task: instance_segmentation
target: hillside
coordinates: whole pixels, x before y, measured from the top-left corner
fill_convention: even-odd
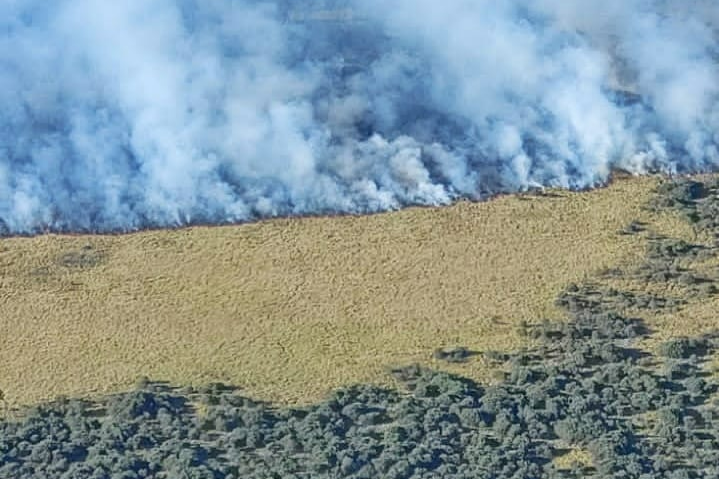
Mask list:
[[[0,425],[0,476],[17,478],[86,477],[233,479],[240,477],[458,479],[479,477],[569,479],[599,477],[715,478],[719,476],[719,378],[716,373],[719,329],[713,314],[718,302],[719,179],[706,177],[670,180],[621,180],[592,198],[590,209],[574,212],[571,232],[587,253],[605,251],[593,261],[605,261],[617,243],[627,242],[625,251],[613,265],[592,270],[562,267],[580,277],[561,284],[551,303],[542,300],[540,281],[562,279],[562,275],[527,275],[527,258],[539,258],[552,265],[556,258],[573,259],[562,214],[583,195],[556,192],[502,199],[485,204],[517,214],[529,207],[536,214],[506,227],[535,224],[534,234],[546,232],[535,220],[544,217],[555,243],[524,240],[480,243],[482,250],[473,250],[462,229],[440,242],[433,228],[420,237],[433,239],[436,275],[418,277],[415,281],[447,277],[445,264],[473,264],[474,255],[489,250],[497,277],[473,282],[496,305],[519,286],[534,294],[512,295],[514,316],[494,314],[487,322],[447,314],[470,313],[446,302],[451,293],[441,287],[429,288],[413,302],[384,301],[419,318],[419,325],[402,315],[393,333],[373,341],[370,331],[352,336],[357,306],[325,326],[333,335],[312,337],[308,319],[293,323],[292,309],[267,321],[276,328],[262,337],[231,335],[240,328],[226,320],[224,338],[209,336],[206,322],[196,318],[193,341],[157,344],[160,354],[176,354],[170,348],[191,345],[199,366],[255,379],[256,383],[208,383],[213,375],[195,375],[172,355],[158,369],[180,377],[173,384],[144,378],[131,387],[108,379],[100,386],[118,393],[88,396],[90,383],[103,379],[108,370],[102,369],[85,384],[62,385],[74,395],[21,408],[5,408]],[[111,341],[123,354],[99,351],[95,365],[117,360],[118,370],[132,376],[127,355],[136,354],[138,362],[151,356],[152,341],[170,329],[156,321],[125,321]],[[98,271],[110,264],[111,243],[100,247],[88,241],[77,249],[53,254],[54,263],[31,268],[31,275],[49,280],[63,270]],[[268,370],[249,364],[235,366],[225,347],[228,340],[251,351],[291,329],[298,332],[294,341],[277,342],[283,353],[306,351],[287,362],[288,371],[281,371],[277,354],[262,355]],[[606,226],[618,217],[589,215],[600,204],[606,211],[628,211],[615,197],[638,198],[649,190],[631,222],[610,234],[586,236],[575,218],[589,217]],[[56,341],[87,355],[92,345],[64,332]],[[34,355],[40,367],[29,370],[38,399],[43,395],[43,354]],[[387,356],[358,358],[355,348],[382,343]],[[445,244],[457,235],[465,240],[466,253],[448,256]],[[428,212],[435,217],[465,215],[478,204]],[[310,228],[299,227],[281,251],[294,252]],[[393,355],[417,338],[416,362]],[[166,267],[187,277],[204,266],[198,259],[192,266]],[[343,250],[328,248],[327,230],[318,230],[315,243],[340,256]],[[448,272],[470,280],[485,277],[458,266]],[[187,307],[188,298],[164,290],[165,300]],[[285,278],[297,267],[298,257],[285,253]],[[211,274],[193,276],[208,298]],[[310,266],[300,268],[318,284],[331,285]],[[329,338],[346,349],[331,356],[324,347]],[[448,339],[471,347],[431,350]],[[81,299],[82,283],[76,277],[67,293]],[[277,382],[296,373],[310,388],[289,380],[279,388]],[[289,302],[310,312],[309,295]],[[488,228],[498,216],[474,212]],[[444,324],[421,315],[420,306],[440,317]],[[414,262],[421,263],[423,242],[416,244]],[[535,308],[533,319],[523,319],[521,308]],[[367,256],[354,254],[355,264],[367,267]],[[383,288],[402,293],[397,281],[385,283]],[[243,296],[243,305],[251,305],[262,294]],[[134,300],[147,303],[154,297],[145,291]],[[535,255],[523,255],[520,246],[535,246]],[[148,372],[158,364],[147,363],[133,372]],[[373,287],[374,271],[359,286]],[[331,259],[318,253],[309,265]],[[55,372],[79,369],[75,361]],[[380,332],[389,321],[369,323]],[[396,387],[377,386],[393,377]],[[112,301],[117,288],[102,291]],[[371,307],[375,294],[360,305]],[[500,233],[500,239],[525,238]],[[218,256],[201,247],[207,259]],[[339,219],[315,219],[326,225]],[[381,268],[389,276],[393,262]],[[349,301],[336,292],[336,302]],[[364,373],[368,383],[356,384]]]
[[[508,196],[481,203],[462,202],[446,208],[414,208],[373,216],[280,219],[245,225],[142,232],[115,236],[48,236],[0,239],[0,386],[10,404],[28,404],[62,395],[85,396],[128,389],[142,376],[177,384],[203,384],[218,380],[238,385],[250,396],[286,404],[306,404],[343,385],[358,383],[393,384],[386,368],[418,362],[483,381],[492,381],[492,369],[480,355],[461,365],[447,365],[432,358],[437,347],[465,346],[473,350],[516,350],[528,344],[517,332],[520,322],[563,317],[553,301],[564,287],[610,267],[640,261],[647,235],[623,235],[618,232],[634,219],[651,223],[654,230],[690,238],[692,229],[673,212],[653,213],[643,209],[659,180],[655,178],[618,179],[607,188],[581,193],[554,191],[539,195]],[[680,332],[699,333],[712,325],[713,302],[682,309],[680,329],[672,316],[656,315],[661,338]]]

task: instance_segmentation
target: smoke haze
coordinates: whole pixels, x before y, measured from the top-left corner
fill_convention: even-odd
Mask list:
[[[613,167],[637,173],[707,171],[719,168],[719,8],[710,0],[497,1],[483,0],[340,0],[319,2],[238,0],[56,0],[4,0],[0,12],[0,234],[31,233],[42,231],[126,231],[146,227],[245,221],[271,216],[339,212],[376,212],[414,204],[446,204],[460,197],[479,199],[491,193],[543,186],[590,187],[606,181]]]

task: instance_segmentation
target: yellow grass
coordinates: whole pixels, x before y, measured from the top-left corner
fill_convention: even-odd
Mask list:
[[[219,380],[239,385],[251,396],[283,403],[301,404],[316,400],[339,386],[360,382],[392,385],[385,368],[417,361],[436,367],[446,367],[431,358],[437,347],[461,345],[478,350],[513,350],[525,345],[516,328],[519,321],[561,316],[552,303],[563,286],[615,265],[638,261],[643,253],[643,236],[621,236],[616,231],[634,219],[650,215],[641,210],[657,181],[656,177],[615,181],[609,188],[583,193],[556,192],[556,196],[510,196],[479,204],[464,202],[446,208],[417,208],[371,216],[273,220],[249,225],[144,232],[119,236],[46,236],[0,240],[0,386],[11,404],[27,404],[59,395],[82,396],[126,389],[142,376],[179,384],[199,384]],[[492,377],[489,367],[477,359],[449,369],[482,381]],[[667,215],[653,219],[659,228],[682,229],[681,222]]]
[[[710,297],[692,298],[687,305],[674,312],[661,312],[657,314],[649,315],[645,313],[642,315],[653,334],[639,345],[654,353],[660,343],[672,338],[683,336],[689,336],[693,337],[719,330],[719,318],[716,313],[719,309],[719,294]],[[709,277],[719,280],[719,258],[714,258],[691,269],[698,272],[704,273]],[[655,288],[659,293],[666,296],[685,297],[681,288],[668,286],[664,288]]]
[[[588,451],[578,448],[569,448],[567,452],[555,458],[553,462],[556,468],[562,470],[570,470],[574,465],[578,465],[582,467],[592,467],[593,463],[591,455]]]
[[[615,281],[610,285],[625,290],[650,292],[661,296],[685,299],[689,302],[677,311],[632,311],[635,315],[644,319],[652,334],[637,345],[655,354],[659,345],[668,339],[684,336],[697,336],[719,330],[719,318],[716,313],[719,309],[719,295],[706,297],[686,296],[687,288],[672,282],[650,284],[634,281]],[[695,231],[690,223],[674,212],[666,211],[659,214],[644,212],[638,217],[649,223],[651,231],[670,238],[681,239],[688,242],[708,246],[714,243],[708,232]],[[682,266],[705,277],[719,281],[719,256],[705,261],[685,261]],[[717,175],[697,175],[696,179],[708,179]],[[641,261],[642,256],[637,256],[637,260]],[[718,362],[715,367],[719,367]]]

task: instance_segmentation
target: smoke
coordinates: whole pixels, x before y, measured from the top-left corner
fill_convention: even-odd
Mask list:
[[[719,10],[711,0],[496,1],[484,0],[338,0],[319,2],[239,0],[56,0],[4,0],[0,10],[0,233],[32,233],[42,231],[126,231],[145,227],[245,221],[269,216],[340,212],[375,212],[416,204],[446,204],[460,197],[479,199],[488,194],[543,186],[590,187],[606,181],[611,170],[684,172],[713,170],[719,166]]]

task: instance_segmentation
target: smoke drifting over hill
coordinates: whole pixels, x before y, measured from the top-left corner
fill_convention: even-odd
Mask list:
[[[0,232],[23,233],[45,230],[118,231],[201,222],[233,222],[278,215],[380,211],[412,204],[443,204],[459,197],[480,198],[487,193],[547,185],[577,188],[601,184],[614,166],[635,172],[711,170],[719,166],[719,9],[710,1],[609,0],[580,2],[559,1],[421,0],[353,0],[317,2],[230,0],[127,0],[119,3],[96,0],[7,0],[0,5]]]

